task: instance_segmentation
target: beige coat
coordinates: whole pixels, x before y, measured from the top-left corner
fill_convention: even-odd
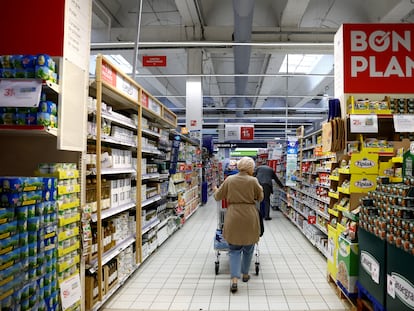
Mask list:
[[[246,172],[240,172],[235,175],[228,176],[223,183],[215,193],[214,196],[216,200],[227,199],[228,207],[224,221],[223,236],[228,243],[235,245],[251,245],[257,243],[259,240],[260,226],[258,213],[256,207],[256,201],[262,201],[263,197],[263,189],[256,178],[247,174]]]

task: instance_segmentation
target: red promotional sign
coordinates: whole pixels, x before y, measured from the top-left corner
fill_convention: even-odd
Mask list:
[[[116,87],[116,73],[109,64],[104,61],[102,63],[102,70],[101,74],[102,80],[103,81],[114,87]]]
[[[254,138],[254,127],[242,127],[244,126],[240,127],[240,139],[243,140],[253,140]]]
[[[308,218],[308,224],[316,224],[316,216],[309,215]]]
[[[146,107],[147,109],[149,105],[149,100],[148,95],[143,92],[142,91],[141,102],[142,106]]]
[[[344,93],[413,93],[414,75],[414,28],[413,24],[404,23],[400,24],[343,24],[344,81]]]
[[[165,67],[167,64],[167,57],[165,56],[152,56],[144,55],[142,58],[142,65],[145,67]]]

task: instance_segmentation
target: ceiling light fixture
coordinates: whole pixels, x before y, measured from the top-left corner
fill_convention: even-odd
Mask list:
[[[271,42],[273,43],[265,42],[260,43],[258,42],[224,42],[195,41],[173,42],[168,41],[166,42],[139,42],[140,47],[181,47],[179,48],[188,47],[231,47],[235,46],[270,47],[325,47],[333,49],[335,43],[331,42],[321,42],[317,43],[309,42]],[[95,42],[91,44],[91,49],[95,49],[134,48],[136,42]]]

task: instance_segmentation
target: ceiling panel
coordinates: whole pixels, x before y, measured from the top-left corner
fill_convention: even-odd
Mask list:
[[[327,102],[333,95],[333,46],[310,46],[306,48],[290,46],[275,46],[274,43],[333,43],[333,37],[341,23],[396,22],[413,22],[414,1],[402,0],[285,0],[281,1],[267,0],[255,1],[251,35],[252,39],[251,54],[248,62],[247,85],[242,95],[235,92],[235,64],[233,35],[234,29],[233,0],[143,0],[137,60],[137,81],[145,88],[177,113],[181,122],[185,122],[186,89],[188,49],[202,49],[202,84],[203,90],[204,124],[211,131],[222,131],[225,122],[256,122],[257,134],[285,138],[287,126],[294,128],[302,124],[309,129],[319,125],[326,118]],[[92,24],[92,53],[113,54],[121,55],[133,64],[135,41],[137,37],[138,0],[94,0]],[[291,58],[295,54],[323,54],[311,72],[301,74],[279,72],[286,55]],[[143,55],[167,55],[167,67],[143,67],[141,61]],[[102,43],[108,46],[94,47],[94,43]],[[167,42],[170,46],[161,46]]]

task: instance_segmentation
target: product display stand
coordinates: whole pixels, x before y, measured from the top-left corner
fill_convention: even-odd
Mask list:
[[[398,235],[402,229],[399,214],[407,208],[396,202],[386,203],[393,189],[409,186],[410,175],[404,175],[403,154],[410,148],[413,114],[412,77],[397,74],[377,75],[385,69],[378,65],[373,72],[371,67],[353,73],[351,64],[354,59],[384,60],[385,65],[390,58],[397,64],[409,57],[410,51],[403,49],[391,49],[388,45],[378,50],[374,47],[380,42],[376,40],[367,42],[367,47],[361,53],[357,52],[353,41],[349,40],[357,31],[363,38],[371,38],[381,33],[390,33],[395,38],[404,33],[410,33],[411,25],[399,24],[343,24],[335,36],[335,97],[340,98],[342,115],[346,125],[345,136],[347,157],[338,162],[338,179],[336,189],[331,189],[339,196],[333,208],[337,215],[337,286],[350,298],[358,292],[358,305],[363,305],[361,299],[367,299],[374,305],[376,310],[408,310],[403,293],[397,293],[401,287],[397,284],[401,277],[410,284],[414,283],[411,273],[400,268],[409,251],[404,253],[402,245],[407,236]],[[392,251],[396,244],[401,252],[398,259]],[[413,221],[414,215],[406,215],[409,222]],[[387,265],[394,261],[399,267]],[[397,224],[389,226],[388,222]],[[392,211],[387,209],[391,205]]]
[[[298,170],[295,176],[296,182],[296,186],[289,188],[287,200],[282,199],[287,205],[287,215],[303,233],[316,248],[319,249],[324,256],[328,256],[328,236],[327,224],[330,218],[328,213],[329,203],[329,185],[330,187],[329,175],[336,157],[336,153],[322,154],[321,147],[321,131],[317,131],[307,135],[299,136]]]
[[[30,118],[29,108],[19,107],[20,111],[29,119],[20,118],[21,122],[0,125],[0,142],[5,146],[9,146],[13,152],[1,152],[0,176],[15,176],[19,179],[31,179],[35,176],[45,176],[39,190],[42,194],[42,201],[33,200],[20,204],[31,210],[34,206],[36,211],[32,218],[30,229],[32,240],[38,246],[29,248],[29,263],[28,267],[23,259],[12,266],[18,267],[21,263],[21,268],[13,275],[14,280],[24,279],[31,288],[29,306],[38,308],[38,310],[50,310],[54,308],[62,308],[66,310],[80,310],[82,300],[79,241],[80,237],[79,221],[80,217],[80,203],[82,199],[80,173],[82,172],[81,153],[77,146],[71,149],[68,145],[64,146],[60,143],[66,141],[58,125],[50,123],[42,125],[38,124],[34,125],[26,123]],[[36,104],[36,110],[40,109],[40,104],[45,106],[45,110],[55,108],[49,112],[51,121],[52,114],[64,124],[70,120],[72,114],[62,115],[70,97],[65,95],[66,88],[55,82],[30,79],[6,79],[11,82],[12,88],[19,88],[19,84],[34,81],[40,81],[42,97],[42,103],[27,103],[32,106]],[[25,296],[18,295],[19,290],[25,282],[14,283],[6,277],[7,282],[2,285],[10,287],[3,291],[0,300],[1,307],[7,308],[10,302],[13,306],[26,306]],[[56,65],[56,70],[63,81],[62,67],[66,64],[59,58],[53,58]],[[0,98],[0,106],[5,109],[17,109],[7,107],[12,106],[18,102],[4,102]],[[65,299],[61,294],[61,288],[68,289],[72,299]],[[18,244],[22,247],[16,249],[23,256],[25,244]],[[79,290],[75,292],[68,287],[69,283]],[[77,117],[82,119],[82,111],[77,111]],[[79,122],[79,130],[83,130],[83,124]],[[17,221],[22,214],[15,214]],[[4,249],[1,256],[7,256]],[[68,172],[67,167],[72,167]]]
[[[196,209],[200,203],[200,173],[201,155],[199,143],[172,131],[176,126],[176,116],[134,81],[115,67],[104,57],[99,55],[96,60],[96,76],[90,85],[88,139],[86,204],[83,208],[83,239],[86,268],[85,297],[87,310],[98,310],[148,257],[174,233]],[[174,140],[178,135],[179,141]]]

